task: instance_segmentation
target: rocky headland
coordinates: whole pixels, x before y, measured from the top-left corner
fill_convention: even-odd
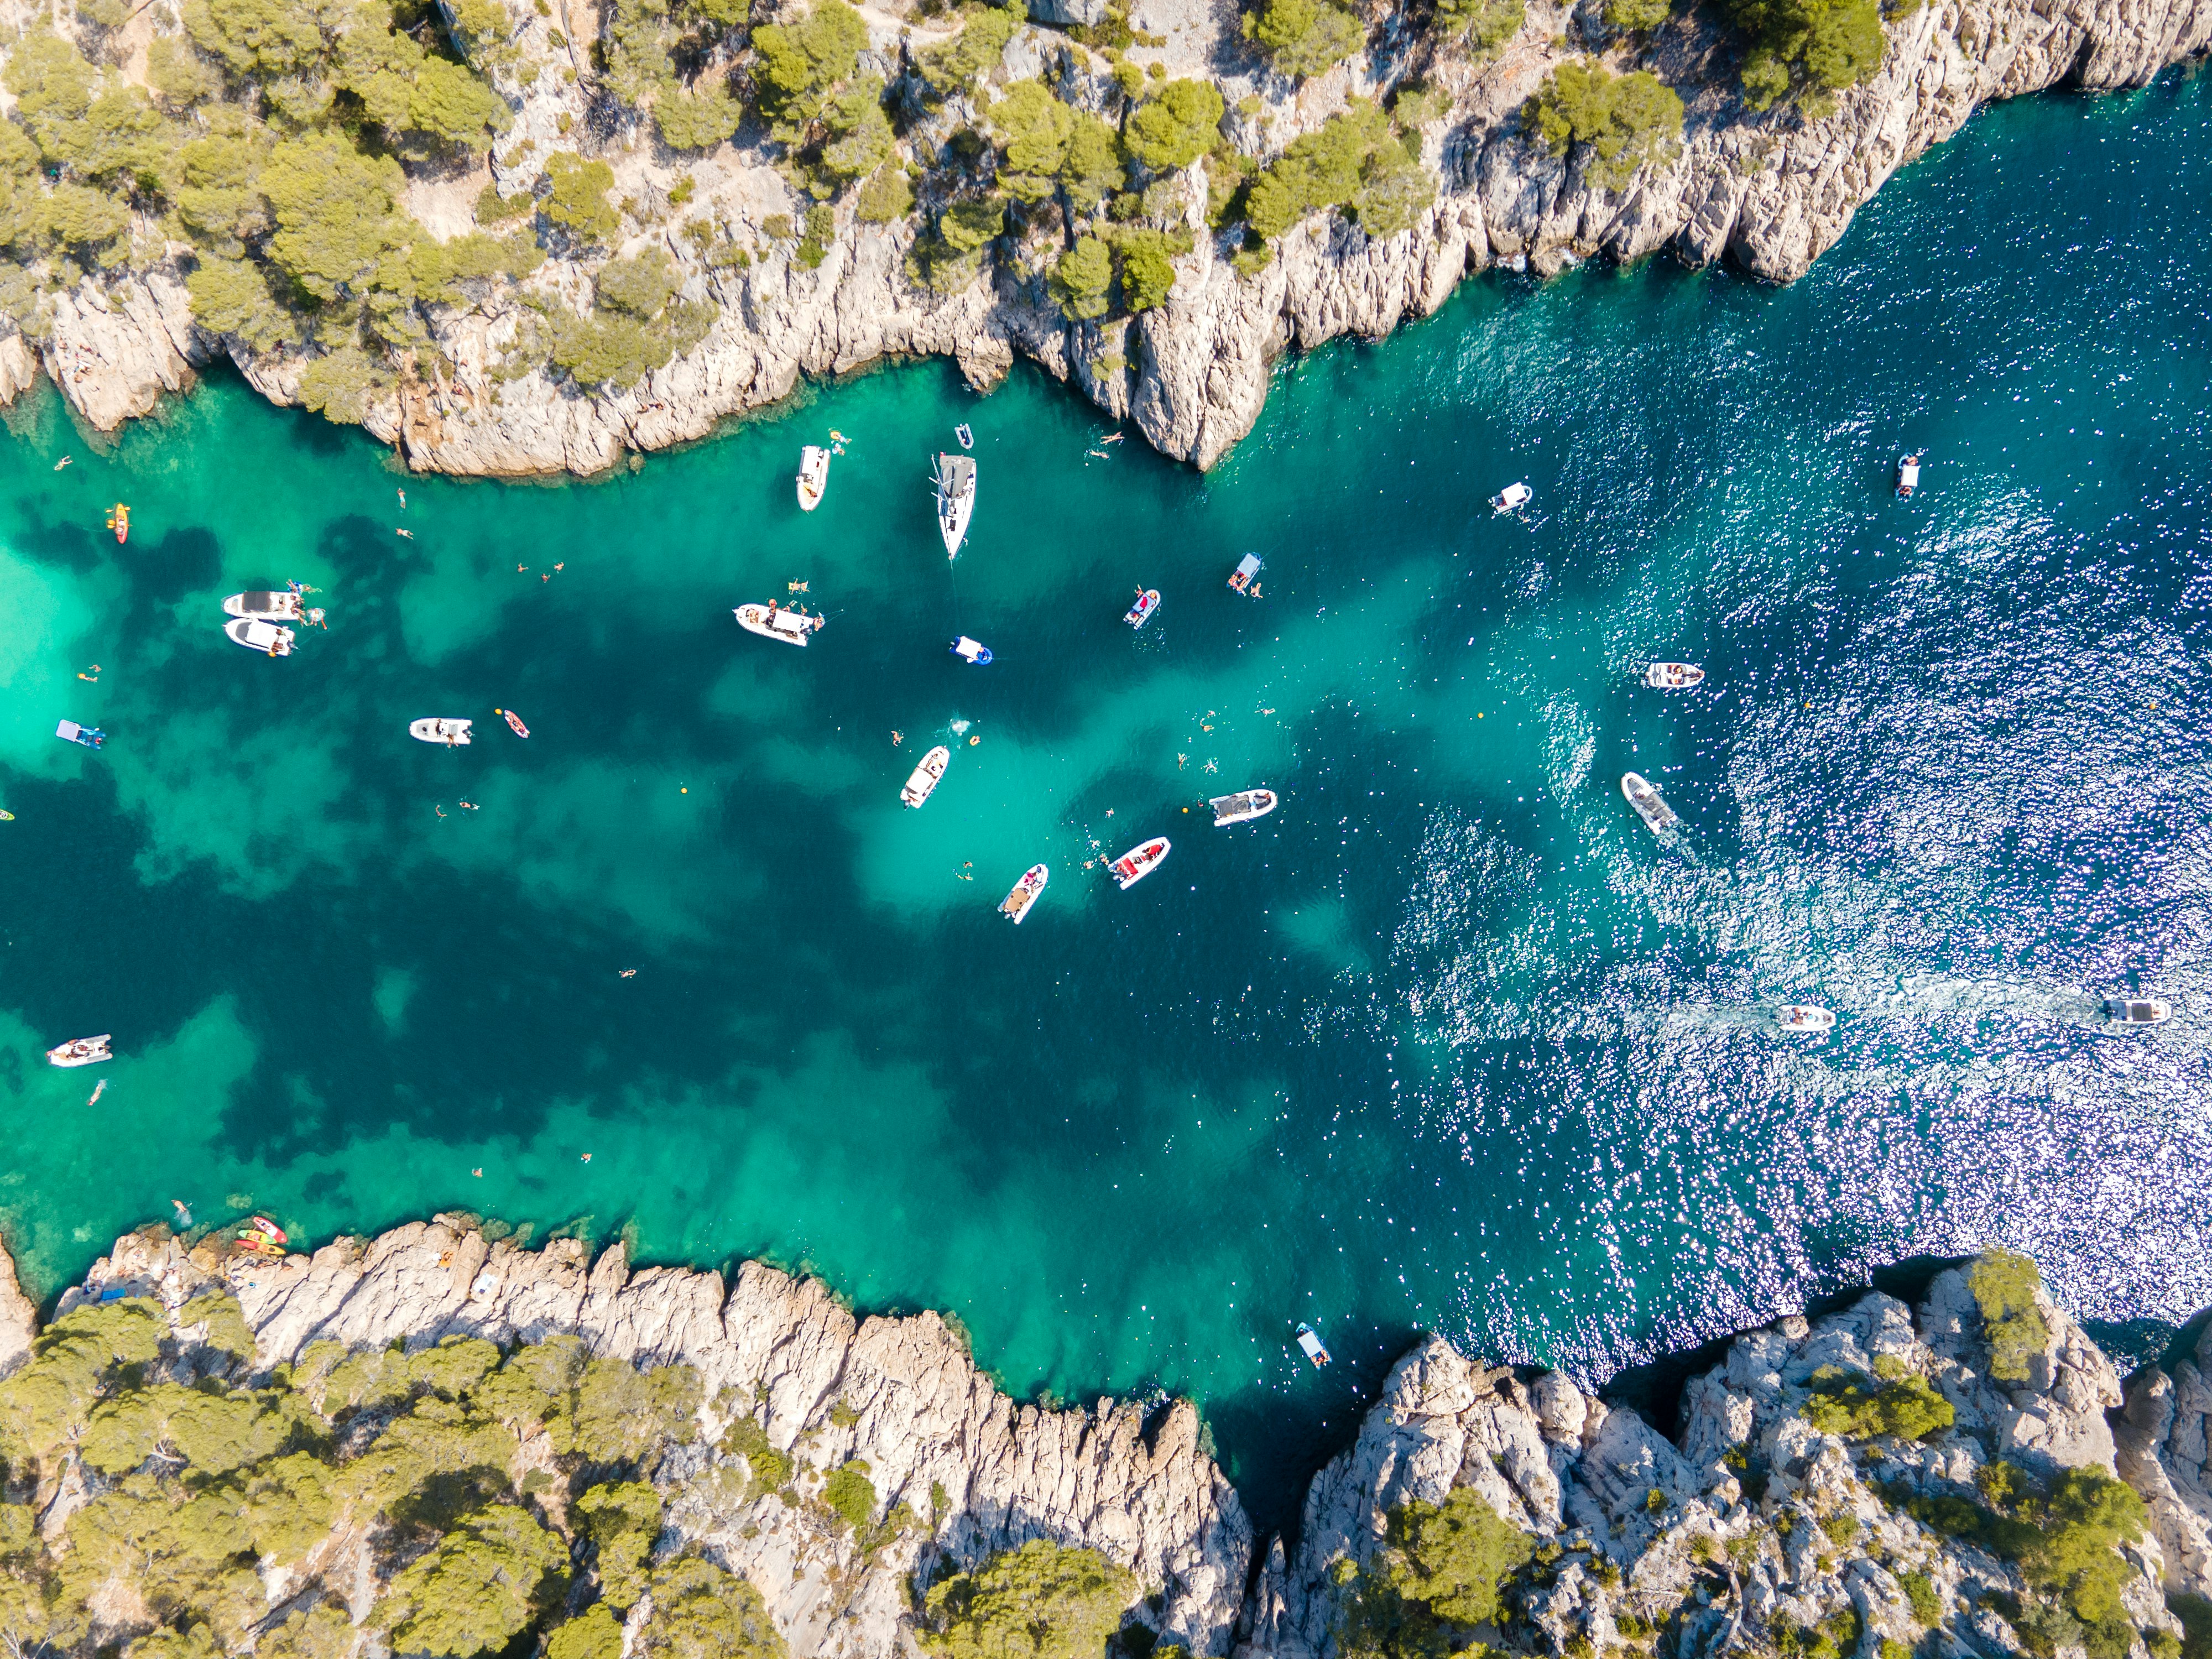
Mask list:
[[[1103,56],[1077,38],[1109,12],[1102,0],[1043,0],[969,85],[915,100],[888,164],[923,176],[978,131],[1006,86],[1039,79],[1072,111],[1126,119],[1130,84],[1195,76],[1218,88],[1225,111],[1217,149],[1144,184],[1139,222],[1173,253],[1171,288],[1141,308],[1072,307],[1053,283],[1075,226],[1056,210],[1006,222],[962,283],[915,280],[933,207],[885,220],[864,216],[850,194],[811,211],[787,153],[756,119],[704,152],[671,149],[644,112],[609,88],[635,0],[440,0],[453,32],[504,107],[483,155],[408,160],[395,204],[416,234],[450,248],[475,233],[485,186],[526,196],[556,149],[607,165],[617,221],[597,242],[539,228],[538,251],[502,275],[483,264],[369,306],[397,367],[362,366],[324,334],[331,311],[274,317],[266,297],[196,305],[188,284],[209,253],[139,198],[99,258],[58,251],[27,261],[0,306],[0,400],[48,375],[85,422],[111,431],[227,356],[263,395],[360,422],[417,469],[477,476],[603,471],[629,455],[702,437],[726,418],[785,399],[804,377],[836,375],[887,356],[950,355],[979,388],[1026,356],[1174,457],[1208,467],[1253,428],[1279,356],[1346,334],[1373,338],[1436,309],[1464,276],[1498,264],[1547,274],[1593,257],[1631,262],[1666,250],[1695,265],[1726,259],[1774,282],[1803,274],[1895,169],[1956,131],[1981,103],[2055,87],[2130,88],[2212,44],[2208,0],[1926,0],[1886,18],[1879,70],[1832,96],[1751,109],[1738,83],[1742,43],[1699,7],[1631,38],[1602,24],[1601,0],[1531,0],[1511,37],[1476,52],[1424,37],[1406,8],[1376,0],[1363,9],[1364,44],[1327,71],[1294,79],[1257,58],[1241,36],[1237,0],[1133,0],[1120,47]],[[1419,97],[1392,105],[1431,185],[1406,228],[1374,235],[1343,211],[1308,212],[1263,250],[1249,226],[1221,222],[1222,167],[1262,167],[1361,100],[1389,100],[1415,85]],[[1527,101],[1556,70],[1591,54],[1616,69],[1648,68],[1682,97],[1681,141],[1619,181],[1583,142],[1556,154],[1528,129]],[[594,316],[594,283],[611,262],[649,258],[672,277],[676,354],[645,373],[598,380],[547,359],[547,317]],[[939,3],[870,0],[860,69],[899,92],[959,31]],[[154,0],[112,31],[77,26],[106,85],[143,86],[163,41],[180,39],[191,3]],[[9,39],[44,26],[49,7],[8,0]],[[752,20],[805,15],[804,0],[763,0]],[[222,229],[258,246],[252,210]]]
[[[1683,1392],[1679,1424],[1655,1425],[1554,1375],[1483,1366],[1431,1336],[1398,1362],[1352,1444],[1314,1477],[1295,1537],[1257,1539],[1187,1402],[1041,1408],[1000,1393],[937,1316],[858,1318],[819,1285],[751,1262],[735,1274],[630,1267],[619,1244],[592,1261],[573,1239],[523,1249],[457,1216],[272,1261],[152,1228],[125,1237],[63,1297],[45,1335],[8,1269],[0,1279],[0,1416],[9,1461],[0,1524],[0,1622],[11,1643],[137,1654],[409,1652],[410,1624],[386,1613],[437,1553],[421,1494],[365,1522],[371,1493],[436,1486],[437,1433],[476,1422],[468,1503],[576,1540],[577,1581],[617,1582],[615,1534],[592,1530],[611,1451],[586,1449],[588,1405],[480,1407],[495,1379],[572,1337],[592,1359],[684,1381],[623,1414],[671,1410],[669,1438],[629,1447],[641,1484],[611,1488],[653,1516],[629,1552],[656,1591],[626,1601],[620,1651],[660,1652],[653,1604],[687,1560],[744,1581],[770,1626],[745,1652],[877,1656],[948,1650],[927,1587],[1041,1540],[1103,1559],[1118,1652],[1314,1658],[1460,1651],[1476,1641],[1528,1654],[1706,1659],[1736,1650],[1808,1659],[2173,1659],[2207,1639],[2212,1577],[2212,1353],[2123,1379],[2019,1258],[1996,1255],[1938,1274],[1917,1307],[1873,1292],[1840,1313],[1747,1332]],[[199,1613],[159,1549],[139,1544],[143,1589],[100,1577],[125,1512],[171,1480],[265,1510],[285,1441],[185,1419],[214,1398],[260,1422],[295,1419],[339,1467],[284,1543],[229,1540],[258,1572],[233,1613]],[[547,1651],[577,1655],[583,1626],[578,1588]],[[88,1385],[87,1348],[136,1367]],[[1029,1608],[1038,1651],[1051,1651],[1049,1607]],[[501,1413],[524,1423],[513,1439],[482,1441]],[[36,1612],[25,1551],[46,1551]],[[169,1426],[118,1428],[136,1410]],[[54,1401],[79,1389],[73,1427]]]

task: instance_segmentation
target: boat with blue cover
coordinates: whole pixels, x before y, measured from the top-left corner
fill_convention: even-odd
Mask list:
[[[993,654],[988,647],[963,635],[956,639],[950,647],[951,653],[974,665],[988,665],[993,659]]]

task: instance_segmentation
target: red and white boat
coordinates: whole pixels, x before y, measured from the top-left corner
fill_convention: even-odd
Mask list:
[[[951,750],[943,745],[937,745],[926,753],[901,789],[901,799],[908,806],[916,808],[922,806],[942,778],[949,764]]]
[[[1123,621],[1133,629],[1140,629],[1151,617],[1160,602],[1160,592],[1157,590],[1139,590],[1136,601],[1124,617]]]
[[[281,1244],[289,1243],[289,1237],[285,1231],[274,1222],[264,1216],[257,1214],[251,1218],[251,1225],[273,1243]]]
[[[520,716],[513,711],[495,709],[495,713],[501,714],[507,724],[516,735],[526,739],[531,736],[530,732]]]
[[[1048,879],[1048,867],[1040,862],[1026,871],[1000,906],[1000,911],[1017,925],[1020,923],[1046,886]]]
[[[1170,849],[1170,843],[1164,836],[1146,841],[1109,863],[1109,868],[1121,889],[1125,890],[1150,873],[1164,860]]]
[[[106,1061],[112,1059],[109,1033],[67,1042],[46,1051],[46,1058],[55,1067],[71,1068]]]

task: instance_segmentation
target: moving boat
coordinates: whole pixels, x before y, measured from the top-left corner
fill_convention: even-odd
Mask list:
[[[963,422],[955,428],[955,436],[963,450],[972,450],[974,439],[971,428],[968,424]]]
[[[530,732],[519,715],[513,711],[495,709],[495,713],[501,714],[513,732],[519,737],[526,739],[530,737]]]
[[[1048,868],[1041,862],[1026,871],[1001,903],[1000,910],[1017,926],[1020,923],[1048,882]]]
[[[1160,595],[1158,590],[1138,590],[1136,601],[1124,617],[1123,621],[1135,629],[1141,629],[1149,620],[1160,602]]]
[[[1901,499],[1911,499],[1919,483],[1920,463],[1923,452],[1901,455],[1897,465],[1896,494]]]
[[[829,449],[809,444],[803,448],[801,465],[796,479],[798,502],[803,511],[811,512],[822,501],[831,457]]]
[[[71,1068],[107,1061],[112,1058],[110,1049],[110,1033],[70,1041],[46,1050],[46,1059],[57,1067]]]
[[[1126,890],[1151,872],[1164,860],[1170,849],[1170,842],[1164,837],[1145,842],[1111,862],[1108,867],[1122,890]]]
[[[951,653],[975,665],[988,665],[993,659],[993,653],[981,643],[963,635],[952,642],[950,648]]]
[[[305,611],[298,592],[246,592],[231,595],[222,601],[225,615],[234,617],[265,617],[279,621],[296,622],[305,620]]]
[[[1247,553],[1242,559],[1227,581],[1228,587],[1232,591],[1243,593],[1249,592],[1254,578],[1257,576],[1262,567],[1262,562],[1256,553]]]
[[[2102,1005],[2102,1014],[2106,1020],[2125,1026],[2148,1026],[2166,1024],[2172,1017],[2172,1007],[2164,1000],[2153,998],[2107,999]]]
[[[732,613],[744,629],[763,636],[805,647],[810,634],[826,623],[826,616],[808,616],[803,610],[782,608],[773,599],[766,604],[750,603],[736,607]]]
[[[65,720],[58,722],[57,737],[89,748],[99,749],[104,742],[104,732],[97,729],[81,726],[78,723]]]
[[[1787,1032],[1807,1033],[1823,1032],[1831,1030],[1837,1022],[1833,1012],[1814,1005],[1785,1005],[1778,1010],[1777,1019],[1780,1029]]]
[[[1653,662],[1647,669],[1643,681],[1646,686],[1659,689],[1686,689],[1700,684],[1705,677],[1705,671],[1697,665],[1675,662]]]
[[[223,631],[236,644],[272,657],[288,656],[292,652],[295,636],[293,630],[259,617],[239,617],[224,623]]]
[[[1524,482],[1517,482],[1510,485],[1489,500],[1495,513],[1508,513],[1515,511],[1526,504],[1533,496],[1532,489]]]
[[[127,543],[130,526],[129,509],[126,504],[118,502],[112,507],[106,521],[107,526],[112,530],[118,544]]]
[[[1632,771],[1624,775],[1620,786],[1631,805],[1656,834],[1674,827],[1680,822],[1676,815],[1663,799],[1655,787],[1638,774]]]
[[[1223,827],[1255,819],[1273,811],[1279,802],[1275,794],[1263,787],[1209,799],[1207,804],[1213,809],[1215,827]]]
[[[1310,1324],[1301,1322],[1297,1328],[1296,1335],[1297,1345],[1302,1352],[1317,1369],[1331,1364],[1331,1357],[1316,1333]]]
[[[420,741],[453,746],[469,745],[471,742],[471,720],[435,717],[424,717],[410,722],[408,729],[410,736]]]
[[[969,526],[975,503],[977,483],[976,465],[969,456],[939,453],[932,479],[936,489],[938,520],[949,560],[956,557]]]
[[[909,775],[900,793],[902,802],[909,807],[919,808],[925,803],[941,780],[949,764],[950,750],[943,745],[938,745],[928,750]]]

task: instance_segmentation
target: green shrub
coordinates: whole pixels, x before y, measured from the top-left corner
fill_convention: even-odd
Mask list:
[[[1908,1570],[1899,1572],[1897,1577],[1915,1619],[1923,1627],[1935,1628],[1942,1623],[1941,1601],[1931,1578],[1923,1572]]]
[[[753,31],[752,40],[758,57],[756,81],[762,111],[769,119],[772,135],[786,143],[804,143],[823,115],[833,94],[853,73],[867,40],[866,25],[859,13],[842,0],[816,0],[807,14],[795,23],[765,25]]]
[[[882,224],[900,222],[911,211],[915,199],[912,185],[902,169],[886,166],[867,179],[860,190],[856,204],[856,216],[861,222]]]
[[[594,1486],[576,1499],[573,1512],[579,1529],[596,1545],[596,1567],[604,1601],[623,1610],[633,1605],[647,1587],[647,1559],[662,1526],[663,1506],[658,1492],[647,1482],[631,1481]]]
[[[1671,11],[1670,0],[1604,0],[1601,15],[1607,27],[1633,33],[1642,33],[1658,27],[1665,22]]]
[[[1128,117],[1124,140],[1128,154],[1155,174],[1186,168],[1215,146],[1224,106],[1218,89],[1209,82],[1179,78],[1167,82]]]
[[[1319,75],[1358,51],[1364,42],[1364,30],[1357,16],[1328,0],[1263,0],[1259,11],[1245,14],[1240,27],[1278,72],[1300,79]]]
[[[836,233],[835,211],[826,205],[818,204],[808,210],[804,233],[794,256],[805,268],[817,269],[823,261]]]
[[[1005,145],[999,169],[1000,183],[1018,200],[1036,203],[1055,191],[1075,126],[1075,113],[1036,79],[1016,82],[987,112],[987,119]]]
[[[743,118],[743,106],[719,77],[702,83],[687,92],[665,91],[653,106],[653,119],[663,143],[676,151],[709,150],[732,137]]]
[[[654,1608],[633,1650],[637,1659],[786,1659],[788,1647],[772,1626],[759,1593],[750,1583],[705,1560],[686,1558],[654,1571],[650,1586]]]
[[[782,1487],[791,1480],[794,1464],[787,1455],[773,1448],[762,1425],[746,1416],[734,1422],[726,1437],[726,1443],[745,1460],[756,1486],[754,1494]]]
[[[398,1651],[441,1656],[471,1655],[503,1647],[552,1605],[564,1580],[568,1555],[559,1539],[520,1509],[496,1504],[474,1515],[394,1578],[379,1613]]]
[[[1588,171],[1591,180],[1609,190],[1625,189],[1644,165],[1663,165],[1680,153],[1684,106],[1678,94],[1648,72],[1639,70],[1615,76],[1595,62],[1561,64],[1528,101],[1523,117],[1554,155],[1565,156],[1574,143],[1588,144],[1594,156]]]
[[[995,1554],[973,1571],[957,1574],[931,1587],[927,1596],[925,1622],[918,1633],[925,1649],[957,1659],[1097,1659],[1139,1588],[1130,1575],[1093,1550],[1034,1540],[1016,1550]]]
[[[1423,1603],[1445,1621],[1467,1627],[1490,1622],[1498,1617],[1498,1590],[1504,1578],[1531,1559],[1534,1540],[1502,1519],[1472,1487],[1455,1487],[1441,1506],[1415,1501],[1389,1514],[1387,1539],[1401,1555],[1389,1570],[1392,1586],[1406,1599]]]
[[[865,1529],[872,1516],[878,1496],[870,1479],[871,1467],[865,1460],[853,1459],[830,1473],[823,1484],[823,1502],[856,1532]]]
[[[1525,0],[1438,0],[1433,15],[1435,29],[1447,40],[1465,40],[1472,55],[1479,61],[1492,55],[1521,30],[1526,16]]]
[[[1131,313],[1141,313],[1164,304],[1176,278],[1165,236],[1155,231],[1125,238],[1121,274],[1125,303]]]
[[[1968,1273],[1968,1286],[1981,1313],[1990,1354],[1990,1376],[2002,1382],[2027,1381],[2033,1359],[2043,1352],[2050,1340],[2049,1326],[2037,1303],[2036,1293],[2040,1286],[2039,1273],[2030,1257],[1998,1249],[1978,1257]]]
[[[972,17],[952,40],[921,52],[916,65],[923,82],[941,100],[963,91],[1002,59],[1006,48],[1022,24],[1019,9],[994,6]]]
[[[1831,1366],[1823,1366],[1814,1375],[1814,1393],[1802,1410],[1805,1419],[1820,1431],[1856,1440],[1887,1436],[1917,1441],[1952,1425],[1956,1415],[1953,1406],[1917,1374],[1905,1373],[1881,1382]]]
[[[1862,1528],[1856,1516],[1847,1512],[1842,1512],[1822,1518],[1820,1524],[1821,1531],[1832,1541],[1839,1545],[1847,1545],[1858,1536]]]
[[[1881,27],[1880,0],[1723,0],[1723,14],[1745,38],[1747,49],[1741,76],[1747,101],[1754,110],[1764,110],[1787,95],[1808,103],[1872,77],[1880,69],[1886,46]]]
[[[576,1617],[554,1627],[545,1646],[545,1659],[620,1659],[623,1628],[605,1603],[594,1603]]]
[[[611,167],[604,161],[586,161],[573,152],[556,152],[548,157],[545,172],[550,188],[542,204],[547,219],[584,244],[607,241],[620,229],[620,216],[605,198],[615,180]]]
[[[1096,237],[1079,237],[1073,248],[1060,256],[1048,282],[1051,295],[1065,315],[1072,320],[1094,319],[1107,313],[1113,273],[1111,252],[1105,243]]]
[[[487,184],[477,196],[475,206],[475,217],[479,224],[494,227],[532,216],[537,210],[536,196],[527,191],[513,198],[501,194],[498,184],[495,181]]]
[[[1356,99],[1348,109],[1296,141],[1252,183],[1247,199],[1247,222],[1261,238],[1276,238],[1311,213],[1334,208],[1345,208],[1370,236],[1388,236],[1407,228],[1435,197],[1435,178],[1410,156],[1387,116],[1373,103]]]

